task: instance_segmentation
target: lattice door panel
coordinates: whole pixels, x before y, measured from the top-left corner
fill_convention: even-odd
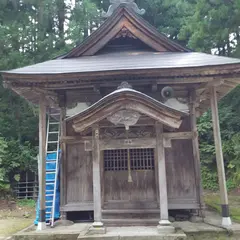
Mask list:
[[[127,171],[128,169],[128,150],[126,149],[120,149],[118,150],[105,150],[104,153],[104,167],[105,171]],[[130,160],[131,170],[154,170],[155,166],[154,161],[154,149],[130,149]]]

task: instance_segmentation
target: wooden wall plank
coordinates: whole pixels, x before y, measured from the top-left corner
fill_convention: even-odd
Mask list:
[[[92,161],[91,152],[84,152],[84,144],[72,144],[67,146],[67,200],[67,204],[72,203],[85,203],[93,201],[93,186],[92,165]]]
[[[132,170],[132,176],[133,182],[131,183],[128,182],[128,171],[105,171],[104,175],[105,193],[105,202],[112,201],[128,201],[132,203],[142,201],[156,201],[156,192],[155,175],[153,170],[145,171],[136,171]]]
[[[196,192],[196,186],[194,168],[192,140],[172,140],[172,148],[168,149],[165,149],[166,157],[166,167],[167,175],[168,191],[168,195],[169,199],[176,199],[180,200],[183,199],[197,199]]]

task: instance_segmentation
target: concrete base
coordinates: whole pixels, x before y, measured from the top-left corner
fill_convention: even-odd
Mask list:
[[[192,215],[189,221],[193,223],[199,223],[204,222],[204,219],[202,217],[196,216],[194,215],[193,217]]]
[[[166,235],[154,235],[144,236],[137,235],[133,233],[132,235],[122,235],[118,236],[114,235],[115,236],[107,235],[100,235],[84,236],[80,236],[79,235],[78,240],[82,239],[80,240],[186,240],[187,238],[186,234],[182,233],[170,234]]]
[[[177,229],[176,233],[158,233],[158,230],[156,226],[140,226],[118,227],[107,227],[107,230],[105,234],[88,235],[89,229],[93,226],[88,223],[76,223],[70,226],[60,226],[53,228],[48,227],[47,229],[43,231],[37,232],[35,227],[26,231],[19,232],[12,237],[13,240],[78,240],[82,239],[83,240],[180,240],[187,239],[186,235],[191,239],[226,239],[233,240],[240,239],[240,224],[233,224],[232,231],[233,237],[229,236],[229,231],[221,227],[218,227],[204,223],[176,222],[172,225]],[[217,218],[220,220],[222,218]]]
[[[160,226],[170,226],[171,224],[172,223],[168,220],[160,220],[159,223]]]
[[[232,226],[232,222],[230,217],[223,217],[222,220],[222,225],[223,227],[227,227],[227,228]]]
[[[100,226],[92,225],[89,229],[87,233],[87,235],[95,235],[104,234],[106,233],[106,229],[103,225],[103,224]]]
[[[15,240],[78,240],[127,240],[181,240],[186,239],[186,235],[190,239],[226,239],[233,240],[240,239],[240,224],[235,223],[229,228],[222,228],[222,218],[215,212],[206,212],[206,217],[205,221],[209,221],[209,225],[205,222],[197,223],[193,223],[188,221],[182,222],[175,222],[169,225],[169,222],[160,222],[163,224],[168,224],[167,227],[172,226],[176,228],[176,233],[164,233],[162,226],[160,225],[161,232],[159,234],[157,226],[144,226],[112,227],[108,226],[103,234],[99,234],[93,235],[88,235],[89,229],[93,227],[91,223],[76,223],[70,226],[57,226],[53,228],[47,227],[47,229],[42,231],[36,231],[36,226],[16,234],[11,238]],[[233,234],[232,237],[229,233]]]
[[[176,232],[175,228],[171,225],[166,226],[158,225],[157,228],[159,234],[172,234]]]
[[[94,222],[92,225],[92,227],[97,228],[102,228],[104,226],[102,222]]]
[[[46,229],[47,227],[45,222],[38,222],[38,225],[36,231],[42,231]]]
[[[168,220],[162,220],[158,223],[160,224],[157,226],[158,233],[161,234],[171,234],[176,232],[175,227],[172,226],[170,221]]]
[[[183,231],[179,231],[175,233],[160,234],[159,235],[156,227],[150,227],[138,226],[140,227],[134,226],[136,227],[108,227],[107,230],[106,234],[100,235],[102,234],[96,235],[79,235],[78,240],[130,240],[184,240],[186,239],[186,235]]]

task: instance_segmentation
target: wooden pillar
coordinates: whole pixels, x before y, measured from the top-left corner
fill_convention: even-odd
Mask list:
[[[61,208],[65,206],[67,202],[67,198],[66,200],[67,194],[67,184],[66,180],[67,176],[67,167],[66,163],[67,157],[66,148],[66,144],[65,142],[61,142],[61,148],[60,146],[61,151],[60,168],[60,204]],[[66,117],[66,108],[64,107],[61,108],[60,117],[60,126],[61,138],[65,136],[66,136],[66,122],[64,121]],[[66,212],[61,210],[61,220],[65,220],[67,219]]]
[[[92,152],[93,172],[93,190],[94,210],[94,222],[92,226],[92,229],[96,234],[99,229],[99,233],[105,233],[105,229],[103,228],[102,217],[102,207],[101,198],[102,200],[101,193],[101,177],[100,156],[100,149],[99,132],[99,128],[97,125],[92,127]]]
[[[39,209],[39,219],[38,226],[37,230],[44,230],[46,227],[45,214],[46,210],[45,203],[45,198],[46,180],[45,182],[46,176],[46,100],[44,95],[41,95],[39,103],[39,167]]]
[[[160,214],[160,219],[158,229],[160,233],[167,233],[174,232],[174,229],[169,221],[168,209],[168,205],[167,184],[166,172],[165,153],[164,143],[163,132],[163,126],[160,122],[156,122],[156,149],[158,165],[158,170],[159,186]]]
[[[198,199],[200,206],[200,212],[201,216],[205,216],[203,208],[204,204],[203,196],[203,192],[201,180],[201,170],[200,155],[199,146],[198,131],[197,127],[196,110],[196,90],[194,89],[192,89],[190,95],[190,119],[191,123],[192,139],[194,163],[195,177],[196,186]]]
[[[221,200],[222,214],[222,225],[225,226],[231,226],[231,221],[229,213],[228,196],[227,192],[226,181],[224,163],[223,155],[222,150],[222,145],[221,138],[219,121],[218,108],[217,95],[216,88],[217,87],[213,86],[210,89],[211,103],[212,117],[213,129],[215,144],[216,157],[218,173],[219,184]]]

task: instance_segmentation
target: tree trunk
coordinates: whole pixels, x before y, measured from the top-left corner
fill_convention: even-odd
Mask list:
[[[64,31],[65,14],[66,7],[65,2],[64,0],[58,0],[56,1],[57,5],[57,9],[58,21],[58,25],[59,39],[60,39],[58,44],[57,45],[57,49],[60,49],[64,47],[65,46]]]

